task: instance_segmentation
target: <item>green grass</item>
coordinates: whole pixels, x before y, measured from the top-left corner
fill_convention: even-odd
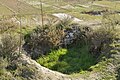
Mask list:
[[[96,1],[95,3],[100,5],[104,5],[105,6],[109,8],[107,9],[115,10],[116,11],[120,11],[120,3],[113,1]]]
[[[70,14],[80,19],[82,19],[86,21],[87,19],[87,21],[90,20],[100,20],[101,18],[101,16],[97,16],[86,14],[81,14],[81,12],[87,11],[91,11],[95,10],[93,11],[103,10],[107,8],[114,11],[119,11],[120,9],[120,3],[118,3],[114,1],[96,1],[92,4],[84,3],[81,2],[88,2],[90,1],[91,3],[91,0],[82,0],[78,2],[74,1],[71,0],[67,2],[68,1],[63,0],[59,1],[53,0],[41,0],[45,3],[47,4],[43,4],[43,12],[46,14],[61,13],[65,13]],[[24,14],[24,13],[27,14],[28,12],[32,14],[34,14],[34,12],[36,13],[40,13],[40,6],[39,4],[33,5],[31,3],[31,6],[27,4],[33,1],[38,1],[39,3],[39,0],[28,0],[23,3],[22,4],[22,8],[20,12]],[[11,12],[4,7],[3,6],[1,7],[0,5],[0,11],[1,9],[0,13],[3,14],[10,14]],[[73,6],[73,8],[72,9],[68,8],[69,9],[64,9],[61,7],[65,6],[68,5]],[[16,11],[17,10],[16,7],[13,6],[15,5],[11,6],[13,4],[9,4],[10,8],[11,8]],[[85,8],[87,7],[83,7],[80,5],[85,5],[90,7]],[[35,8],[32,7],[32,6],[37,7]],[[36,8],[39,8],[39,10],[37,9]],[[57,8],[58,6],[60,8]],[[9,3],[4,3],[7,4]],[[0,0],[2,1],[4,0]],[[11,0],[13,1],[15,0]],[[56,5],[57,7],[55,7]]]
[[[90,68],[90,66],[94,65],[96,62],[95,58],[93,58],[93,57],[89,52],[87,47],[89,46],[83,46],[85,47],[76,46],[78,47],[73,47],[66,49],[61,49],[53,51],[47,55],[43,57],[41,57],[36,61],[41,64],[41,65],[53,70],[61,72],[67,74],[80,73],[78,72],[84,71]]]
[[[92,4],[87,4],[93,0],[80,0],[79,2],[77,1],[78,2],[71,0],[67,1],[63,0],[59,1],[53,0],[42,0],[43,3],[46,3],[44,4],[43,5],[43,12],[46,14],[60,13],[64,13],[69,14],[73,16],[83,20],[86,21],[101,20],[102,16],[97,16],[86,14],[82,14],[81,12],[87,11],[85,12],[92,11],[101,11],[107,9],[105,8],[115,11],[119,11],[120,9],[120,4],[114,1],[96,1]],[[64,8],[62,7],[67,5],[69,5],[73,7],[72,9],[70,8]],[[28,3],[34,1],[38,1],[39,3],[39,0],[27,0],[26,2]],[[37,3],[36,5],[31,5],[33,6],[40,9],[40,7]],[[84,7],[84,6],[88,6],[89,7]],[[58,7],[55,7],[56,6]]]

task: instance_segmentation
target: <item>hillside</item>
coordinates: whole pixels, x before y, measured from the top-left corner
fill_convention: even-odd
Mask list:
[[[120,0],[0,0],[0,80],[120,80]]]

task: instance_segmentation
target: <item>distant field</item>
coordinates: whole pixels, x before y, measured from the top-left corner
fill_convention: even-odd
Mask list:
[[[21,2],[17,0],[0,0],[0,2],[3,6],[4,4],[4,7],[6,7],[10,10],[15,13],[26,14],[36,14],[37,13],[38,14],[39,13],[39,9],[35,8],[32,6],[23,2]],[[2,8],[0,8],[0,11],[5,10]],[[6,11],[6,13],[7,13],[7,12]]]
[[[120,11],[120,3],[115,1],[107,1],[109,0],[105,1],[106,0],[102,1],[97,1],[91,2],[94,0],[41,0],[43,5],[43,11],[44,15],[50,15],[56,13],[64,13],[69,14],[73,16],[86,21],[87,19],[87,21],[92,20],[101,20],[102,16],[103,15],[95,15],[85,14],[82,12],[97,11],[101,11],[107,9],[109,9],[113,11]],[[0,3],[3,5],[0,5],[0,14],[2,15],[6,15],[16,13],[20,12],[19,13],[24,15],[33,14],[38,14],[42,13],[40,11],[41,7],[40,4],[40,0],[0,0]]]
[[[6,15],[13,14],[13,12],[9,10],[9,9],[2,5],[0,5],[0,15]]]
[[[83,14],[82,12],[96,11],[100,11],[108,9],[114,11],[120,11],[120,3],[119,3],[115,1],[107,1],[109,0],[105,1],[94,1],[93,3],[93,0],[42,0],[43,8],[44,13],[47,14],[60,13],[64,13],[69,14],[76,17],[80,19],[87,20],[99,20],[103,17],[101,15],[97,16],[95,15]],[[20,0],[23,1],[35,7],[40,9],[41,8],[40,5],[40,0]]]
[[[97,6],[102,5],[103,5],[107,7],[112,10],[119,11],[120,11],[120,3],[116,1],[117,2],[113,1],[96,1],[95,3],[99,5]]]

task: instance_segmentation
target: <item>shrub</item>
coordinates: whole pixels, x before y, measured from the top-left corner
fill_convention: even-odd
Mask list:
[[[57,29],[56,30],[55,26],[48,26],[44,27],[42,30],[42,28],[38,28],[33,31],[34,32],[25,36],[25,42],[26,42],[23,47],[25,47],[23,48],[27,51],[32,52],[34,52],[30,54],[33,59],[35,59],[40,56],[40,55],[45,54],[51,50],[52,49],[56,48],[60,45],[61,41],[60,43],[62,37],[64,34],[63,35],[63,30]]]
[[[4,19],[6,20],[3,19],[0,23],[0,33],[2,33],[12,31],[16,31],[14,30],[18,29],[18,24],[15,23],[15,22],[8,20],[10,19]]]
[[[5,33],[1,35],[1,39],[0,48],[0,57],[7,58],[9,60],[11,60],[15,58],[15,55],[17,55],[16,52],[18,50],[19,44],[19,40],[18,36],[8,33]]]
[[[106,45],[107,47],[112,41],[113,43],[113,40],[117,38],[120,30],[118,26],[120,22],[118,18],[117,19],[118,15],[108,12],[105,12],[103,15],[103,17],[102,26],[96,30],[91,34],[90,40],[91,44],[90,49],[90,53],[92,53],[97,57],[103,53],[106,53],[103,55],[108,55],[106,54],[108,50],[109,51],[110,48],[108,46],[106,49]]]
[[[40,56],[50,52],[51,50],[55,50],[61,48],[59,47],[64,47],[62,48],[69,46],[67,45],[76,44],[86,42],[83,40],[88,37],[87,34],[89,34],[90,30],[89,32],[90,28],[88,27],[83,27],[78,24],[73,23],[71,24],[68,18],[68,20],[65,19],[65,20],[58,22],[56,22],[52,24],[51,23],[49,24],[44,25],[43,29],[41,26],[40,28],[40,26],[35,29],[29,34],[25,35],[24,40],[25,38],[25,44],[23,46],[24,50],[27,51],[32,58],[32,59],[36,59]]]

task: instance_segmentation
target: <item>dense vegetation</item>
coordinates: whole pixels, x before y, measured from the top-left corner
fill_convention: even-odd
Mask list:
[[[75,6],[71,13],[68,11],[69,9],[61,11],[67,13],[72,14],[75,16],[80,16],[79,18],[84,20],[86,20],[81,22],[81,23],[74,23],[72,18],[57,19],[57,18],[48,19],[46,23],[42,25],[33,25],[29,26],[26,24],[21,24],[19,23],[23,23],[25,18],[22,19],[21,17],[27,17],[25,16],[20,16],[20,15],[7,17],[3,16],[5,19],[0,18],[0,80],[70,80],[79,80],[77,79],[84,80],[95,80],[93,79],[100,80],[119,80],[120,78],[120,26],[119,3],[114,2],[107,0],[108,1],[102,0],[89,0],[91,3],[86,8],[85,4],[86,6],[89,3],[88,0],[81,0],[74,1],[70,0],[70,4],[73,3],[71,6]],[[44,9],[48,8],[50,9],[45,11],[50,14],[55,12],[56,10],[54,1],[52,2],[53,1],[44,0],[43,2],[47,3],[49,7],[43,7]],[[38,11],[36,8],[31,6],[26,3],[33,0],[26,0],[24,5],[21,7],[27,6],[27,8],[31,9],[35,12],[33,9],[35,8],[36,11]],[[85,22],[90,20],[101,20],[101,23],[95,25],[93,23]],[[15,5],[13,6],[8,2],[4,3],[4,4],[13,9],[14,9]],[[60,6],[66,5],[67,1],[62,0],[64,4],[56,3]],[[108,4],[108,8],[105,8],[106,3]],[[1,8],[2,10],[5,6],[3,4]],[[54,7],[54,10],[50,12],[48,11],[53,9]],[[15,1],[16,0],[11,0],[11,3]],[[35,18],[36,17],[32,15],[32,19],[34,17],[35,20]],[[117,6],[112,7],[113,4]],[[53,5],[52,6],[51,8],[49,4]],[[23,14],[25,13],[23,9]],[[0,0],[1,1],[5,2],[3,1],[5,0]],[[41,6],[37,6],[38,8]],[[17,8],[15,8],[16,12]],[[93,24],[93,25],[89,25],[89,24]],[[87,4],[84,3],[88,2]],[[5,10],[7,10],[6,7]],[[27,11],[26,8],[25,11]],[[83,25],[81,24],[83,22]],[[57,7],[60,8],[62,7]]]
[[[87,46],[82,47],[78,46],[80,47],[76,46],[78,47],[74,47],[66,49],[58,49],[60,50],[53,51],[46,56],[44,57],[42,57],[36,61],[39,61],[37,62],[44,66],[53,70],[54,70],[64,73],[69,74],[74,73],[78,73],[84,70],[88,70],[90,66],[94,65],[96,63],[96,59],[90,54],[89,53]]]
[[[59,36],[54,37],[53,35],[56,35],[53,33],[57,33],[60,29],[60,31],[63,29],[71,30],[71,29],[70,25],[74,26],[71,24],[60,25],[64,23],[60,23],[53,25],[58,27],[50,28],[51,25],[44,28],[38,28],[38,27],[32,31],[24,34],[22,34],[25,35],[25,41],[24,45],[28,45],[29,42],[29,47],[32,47],[33,51],[37,49],[34,48],[44,46],[45,43],[48,47],[49,51],[45,49],[47,53],[46,54],[42,53],[39,54],[41,55],[37,55],[37,61],[42,65],[53,70],[68,74],[77,73],[86,73],[86,74],[93,71],[103,71],[101,72],[107,75],[106,76],[105,78],[104,76],[101,78],[110,79],[115,79],[120,76],[118,75],[119,71],[112,72],[110,76],[109,74],[108,76],[107,71],[104,71],[107,66],[108,65],[114,61],[114,59],[117,60],[114,64],[117,68],[115,69],[119,70],[119,64],[118,66],[119,60],[119,56],[118,57],[118,58],[113,55],[119,55],[119,49],[118,51],[116,48],[119,48],[119,43],[118,41],[120,36],[119,35],[119,21],[120,20],[116,19],[112,21],[113,16],[106,17],[109,15],[105,16],[105,20],[102,26],[98,29],[93,30],[89,31],[90,29],[87,27],[82,26],[78,26],[81,32],[80,33],[78,37],[76,37],[72,43],[66,45],[57,45],[52,43],[56,43],[53,41],[56,40],[57,44],[58,44],[62,41],[58,40],[64,38],[59,38]],[[23,63],[22,59],[20,59],[19,46],[21,46],[19,41],[20,38],[18,36],[19,32],[16,27],[12,25],[12,26],[11,30],[7,29],[9,28],[8,26],[1,31],[1,42],[0,46],[1,52],[0,53],[1,66],[0,71],[1,79],[10,79],[15,78],[19,80],[20,79],[26,79],[26,80],[35,78],[34,75],[41,76],[36,73],[33,72],[37,70],[29,64]],[[32,55],[23,51],[22,53],[24,53],[31,56],[31,57],[37,53],[32,53]],[[45,41],[42,45],[38,43],[44,40]],[[44,30],[45,31],[48,30],[47,34],[44,34]],[[45,35],[37,35],[41,33]],[[9,76],[10,77],[5,77],[5,76]],[[14,33],[14,35],[10,35],[12,34]],[[64,34],[63,36],[60,37],[64,37]],[[23,33],[24,33],[24,29],[23,31]],[[108,23],[110,24],[105,24]],[[40,31],[42,30],[43,32]],[[15,32],[11,32],[12,31],[13,31]],[[42,37],[43,39],[40,38]]]
[[[109,57],[110,54],[108,52],[110,48],[108,47],[110,43],[112,43],[114,39],[118,35],[115,33],[119,31],[116,31],[116,27],[114,27],[120,23],[116,23],[119,22],[117,18],[113,21],[110,19],[114,16],[110,16],[106,15],[102,28],[100,28],[96,30],[91,32],[87,31],[84,32],[84,35],[81,31],[81,36],[85,36],[87,37],[83,37],[76,42],[71,43],[73,44],[67,45],[68,47],[56,50],[53,49],[51,52],[41,56],[40,59],[36,60],[39,61],[37,62],[44,66],[53,70],[55,70],[68,74],[79,72],[90,69],[90,66],[95,65],[97,62],[103,60],[100,58],[104,57],[102,56]],[[86,27],[83,28],[87,29]],[[63,26],[66,27],[66,25]],[[39,32],[38,34],[40,34]],[[108,26],[110,27],[107,27]]]

